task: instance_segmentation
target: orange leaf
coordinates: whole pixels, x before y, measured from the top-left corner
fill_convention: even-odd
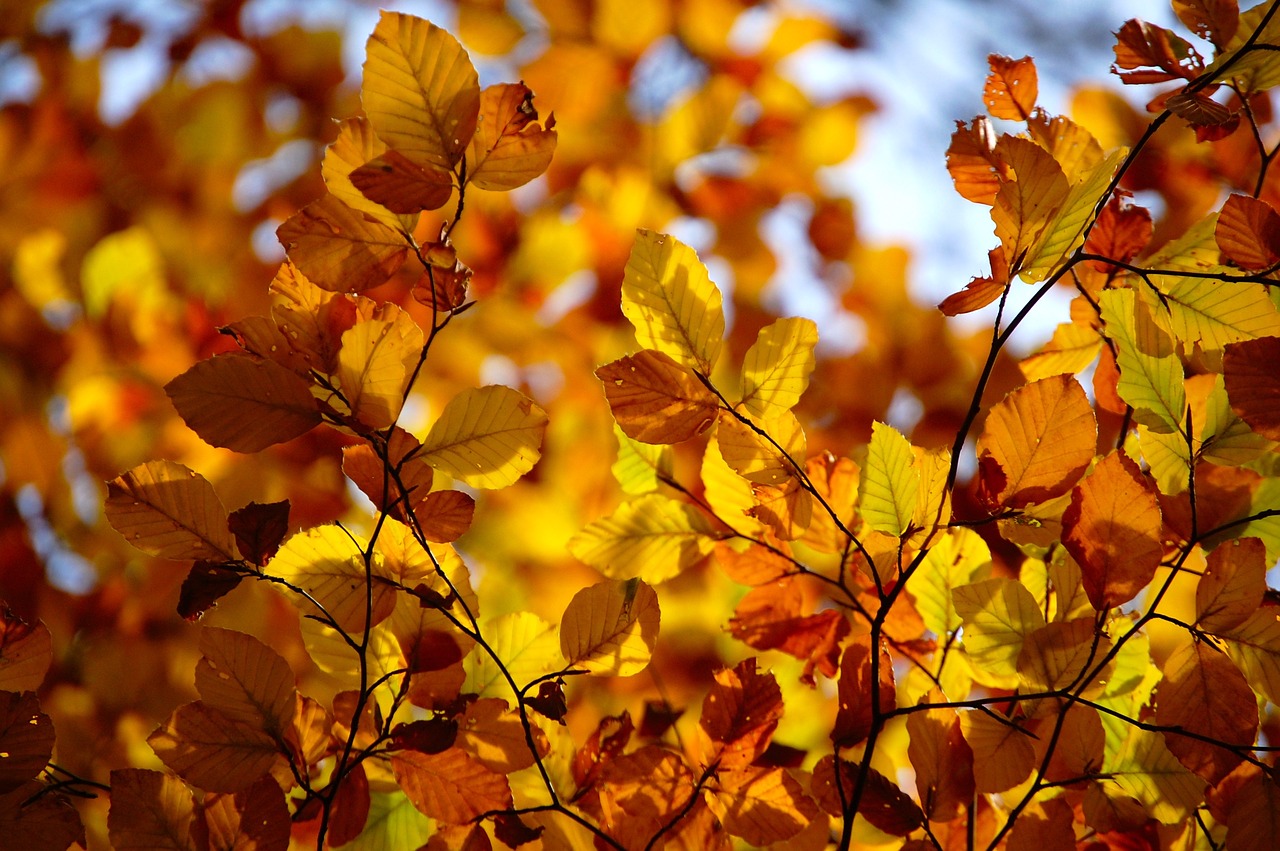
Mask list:
[[[1128,457],[1117,450],[1101,460],[1087,478],[1072,491],[1071,503],[1063,514],[1063,544],[1081,566],[1085,591],[1095,609],[1100,612],[1130,601],[1151,581],[1163,555],[1161,541],[1162,521],[1154,484]]]
[[[446,171],[427,164],[415,163],[397,151],[390,150],[349,173],[349,180],[365,197],[397,214],[410,214],[426,210],[435,210],[447,203],[453,191],[452,175]]]
[[[394,752],[390,760],[397,781],[414,806],[425,815],[448,824],[461,824],[474,820],[487,811],[508,808],[512,802],[511,790],[505,777],[492,771],[465,752],[455,747],[438,754],[427,754],[410,750]]]
[[[1245,677],[1226,654],[1203,641],[1185,641],[1165,662],[1162,680],[1155,693],[1155,723],[1246,749],[1255,743],[1259,719],[1256,697]],[[1242,757],[1220,746],[1171,731],[1165,731],[1165,741],[1170,751],[1184,766],[1215,785],[1242,761]]]
[[[1280,374],[1274,366],[1280,362],[1280,337],[1264,337],[1226,345],[1223,364],[1225,384],[1231,407],[1256,433],[1271,440],[1280,440]]]
[[[721,767],[732,768],[748,765],[764,752],[783,713],[781,692],[772,674],[757,672],[755,658],[741,661],[734,669],[721,669],[714,674],[716,682],[703,702],[700,725],[711,741],[720,745],[718,757]]]
[[[908,756],[916,774],[916,784],[923,810],[931,821],[948,821],[957,817],[971,803],[975,788],[972,751],[962,735],[959,719],[954,709],[941,707],[914,712],[909,715],[906,726],[909,736]],[[921,704],[940,702],[943,698],[935,688],[921,700]]]
[[[734,637],[758,650],[778,649],[805,662],[802,680],[813,685],[813,672],[815,668],[827,677],[836,677],[841,643],[850,630],[848,619],[838,611],[826,610],[803,616],[803,597],[800,587],[790,579],[754,589],[740,601],[728,626]]]
[[[837,457],[828,451],[809,458],[805,465],[805,472],[818,497],[831,509],[830,513],[825,509],[813,512],[811,521],[803,538],[805,544],[822,552],[832,553],[841,551],[848,539],[844,532],[839,530],[832,514],[848,529],[854,525],[855,506],[860,480],[860,470],[857,464],[849,458]],[[757,582],[745,584],[764,584]]]
[[[538,113],[532,102],[533,94],[523,83],[490,85],[480,93],[480,117],[468,153],[468,180],[480,188],[491,190],[510,190],[523,185],[544,172],[550,164],[557,142],[553,116],[548,118],[545,129],[537,123]]]
[[[980,495],[988,506],[1022,507],[1047,500],[1067,492],[1093,460],[1097,441],[1097,428],[1093,411],[1083,390],[1071,375],[1059,375],[1035,381],[1013,391],[991,409],[976,446],[982,480]]]
[[[222,354],[198,363],[166,384],[165,390],[182,419],[208,444],[243,453],[252,453],[302,435],[321,422],[321,414],[307,381],[275,362],[242,355]]]
[[[1216,634],[1224,633],[1242,624],[1262,606],[1267,587],[1266,578],[1267,565],[1264,542],[1258,538],[1250,537],[1223,542],[1209,554],[1206,569],[1197,586],[1196,596],[1197,626]]]
[[[1114,50],[1118,77],[1126,84],[1156,83],[1179,79],[1193,80],[1204,69],[1203,60],[1190,44],[1169,30],[1135,19],[1125,22],[1116,34],[1117,40]]]
[[[342,447],[342,470],[370,500],[378,510],[388,510],[395,519],[406,522],[405,505],[415,506],[429,494],[433,483],[434,471],[426,461],[416,455],[420,447],[418,439],[397,425],[386,443],[387,466],[398,471],[398,476],[388,475],[383,462],[370,443],[366,442]]]
[[[180,560],[236,561],[239,557],[238,548],[228,528],[228,517],[211,484],[203,477],[181,464],[168,461],[152,461],[131,469],[109,482],[105,513],[112,526],[136,548],[156,557]]]
[[[1061,166],[1047,151],[1031,140],[1005,135],[998,140],[995,151],[1014,171],[1015,179],[1002,181],[995,198],[991,213],[996,235],[1004,249],[1004,255],[1012,271],[1019,269],[1030,251],[1038,242],[1053,215],[1067,198],[1070,186]]]
[[[1227,833],[1232,851],[1268,851],[1280,846],[1280,784],[1267,773],[1258,773],[1250,778],[1236,791],[1231,808],[1226,817]]]
[[[1199,37],[1211,42],[1220,49],[1228,45],[1237,31],[1239,23],[1239,12],[1237,0],[1172,0],[1173,9],[1183,24]]]
[[[718,773],[720,799],[725,808],[723,820],[726,831],[757,847],[788,840],[799,832],[818,815],[818,809],[813,800],[805,794],[799,782],[784,769],[746,766],[741,768],[721,769]]]
[[[354,301],[349,297],[320,288],[311,282],[292,262],[286,261],[279,268],[269,287],[272,299],[271,315],[280,333],[294,352],[305,361],[306,366],[326,374],[336,373],[341,334],[354,323]]]
[[[959,713],[962,732],[974,753],[974,776],[976,790],[981,793],[997,793],[1010,789],[1025,780],[1036,766],[1036,756],[1033,744],[1035,736],[1014,720],[977,710],[966,710]]]
[[[914,800],[895,784],[874,768],[868,768],[857,813],[879,830],[894,836],[906,836],[924,823],[924,815]],[[816,800],[823,810],[836,817],[842,817],[845,804],[840,797],[841,789],[846,797],[850,796],[857,782],[858,767],[842,758],[839,762],[841,777],[837,788],[834,768],[835,762],[831,754],[821,758],[813,769],[812,789]]]
[[[471,702],[458,721],[457,744],[488,768],[500,774],[510,774],[533,765],[534,756],[529,747],[519,713],[508,708],[506,701],[498,698],[484,698]],[[549,745],[541,730],[534,725],[534,739],[538,746],[540,755],[546,756]]]
[[[27,624],[13,613],[8,607],[0,603],[0,691],[19,692],[36,691],[43,682],[53,659],[50,631],[42,622]]]
[[[1148,210],[1128,203],[1118,195],[1113,195],[1099,215],[1085,242],[1084,251],[1122,262],[1128,262],[1146,246],[1152,236],[1153,228],[1151,216]],[[1100,261],[1092,261],[1093,267],[1105,273],[1116,269],[1113,265]]]
[[[780,553],[787,553],[790,547],[784,542],[778,542],[774,544],[776,552],[760,544],[752,544],[744,550],[740,552],[727,543],[719,541],[716,545],[716,559],[727,576],[734,581],[749,586],[760,586],[782,578],[795,572],[799,569],[796,564]]]
[[[37,776],[44,769],[52,754],[55,735],[51,719],[41,711],[39,700],[33,692],[0,692],[0,794],[11,792]]]
[[[263,777],[250,787],[234,794],[215,794],[207,796],[203,804],[203,811],[208,837],[208,847],[220,851],[284,851],[288,848],[291,826],[290,816],[283,792],[273,778]]]
[[[371,802],[369,784],[363,764],[356,764],[353,770],[343,778],[332,803],[328,844],[332,847],[343,845],[356,839],[363,831],[368,820]]]
[[[277,237],[292,262],[317,286],[335,292],[359,292],[385,283],[404,263],[409,250],[405,235],[365,214],[352,209],[332,194],[327,194],[293,215],[277,228]]]
[[[897,707],[892,664],[887,652],[881,649],[878,667],[878,684],[873,684],[871,649],[868,637],[863,636],[854,640],[845,650],[841,661],[838,685],[838,710],[831,737],[837,747],[852,747],[866,740],[871,731],[874,719],[873,701],[877,701],[879,714],[890,712]]]
[[[958,193],[967,200],[988,205],[993,204],[1001,183],[1009,177],[1009,166],[995,150],[994,131],[988,117],[977,117],[967,126],[958,120],[946,153],[947,167]]]
[[[196,667],[196,686],[204,703],[232,720],[253,728],[264,730],[273,736],[282,735],[293,723],[297,698],[292,670],[282,656],[253,636],[230,630],[207,627],[201,630],[200,642],[201,659]]]
[[[1264,201],[1237,194],[1233,194],[1228,198],[1219,215],[1215,227],[1215,240],[1222,254],[1244,270],[1255,271],[1274,266],[1280,259],[1280,216],[1272,206]]]
[[[196,818],[195,804],[189,789],[180,779],[157,771],[138,769],[119,769],[110,773],[111,800],[107,823],[110,845],[118,851],[197,851],[197,844],[191,835]]]
[[[475,499],[469,495],[455,490],[443,490],[429,493],[419,501],[414,510],[426,540],[436,543],[447,543],[457,540],[471,527],[475,509]]]
[[[990,277],[974,277],[962,290],[950,295],[938,305],[938,309],[946,316],[957,316],[978,310],[997,300],[1005,289],[1007,283],[1000,283]]]
[[[616,421],[626,435],[643,443],[670,444],[687,440],[703,432],[714,422],[719,405],[717,397],[700,382],[691,370],[660,351],[645,349],[634,355],[625,357],[597,369],[595,373],[603,385],[606,397]]]
[[[264,731],[233,720],[202,701],[196,701],[179,707],[147,740],[158,757],[172,770],[191,784],[210,791],[235,792],[250,786],[266,773],[285,769],[283,756],[279,753],[276,741]]]
[[[1037,73],[1032,59],[1028,55],[1016,60],[992,53],[988,58],[990,70],[985,83],[983,99],[991,115],[996,118],[1020,121],[1026,121],[1034,110],[1038,92]]]

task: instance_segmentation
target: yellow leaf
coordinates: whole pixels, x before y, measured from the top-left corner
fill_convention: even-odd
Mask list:
[[[1184,768],[1166,746],[1162,734],[1136,728],[1131,728],[1116,758],[1105,762],[1102,770],[1105,776],[1127,794],[1141,802],[1151,817],[1163,824],[1175,824],[1185,819],[1203,799],[1205,782]]]
[[[927,451],[913,447],[916,457],[915,465],[920,484],[911,526],[916,531],[909,538],[910,545],[922,548],[928,545],[939,528],[944,528],[951,522],[951,494],[947,487],[951,456],[950,449],[943,447]]]
[[[185,423],[207,443],[244,453],[252,453],[302,435],[321,422],[321,415],[308,381],[276,362],[241,354],[227,353],[201,361],[165,385],[165,391]]]
[[[919,476],[914,466],[915,458],[911,445],[903,435],[891,427],[878,421],[874,423],[866,460],[862,468],[859,489],[859,506],[863,519],[873,530],[900,537],[910,528],[918,500]]]
[[[233,720],[201,700],[180,706],[147,740],[158,757],[172,770],[188,782],[208,791],[233,792],[248,786],[268,772],[287,771],[285,760],[275,740],[264,731]]]
[[[1276,447],[1276,443],[1255,432],[1231,407],[1222,375],[1214,375],[1214,384],[1206,400],[1203,426],[1201,432],[1201,458],[1211,463],[1226,466],[1237,466],[1249,463],[1261,457]]]
[[[449,170],[459,161],[475,133],[480,105],[480,91],[476,71],[459,43],[446,31],[425,20],[405,14],[384,11],[367,44],[361,99],[363,108],[379,138],[411,160]]]
[[[793,408],[803,394],[815,364],[813,352],[818,340],[817,328],[812,320],[801,318],[779,319],[762,329],[745,355],[742,370],[743,395],[740,404],[753,419],[761,421],[774,419]]]
[[[279,268],[269,287],[272,298],[271,316],[277,328],[290,347],[302,357],[308,367],[330,375],[337,370],[337,341],[333,336],[330,320],[336,306],[340,306],[347,298],[316,286],[293,264],[287,260]]]
[[[962,621],[953,604],[953,589],[975,582],[988,572],[991,562],[991,553],[984,539],[973,530],[963,527],[948,529],[932,546],[920,567],[911,577],[908,588],[915,602],[916,608],[926,627],[941,639],[960,628]]]
[[[660,614],[657,595],[651,587],[637,579],[625,581],[606,581],[582,590],[575,595],[566,609],[561,621],[560,638],[561,653],[570,666],[584,668],[591,673],[627,677],[638,673],[647,666],[657,640]]]
[[[351,183],[350,174],[388,151],[386,144],[376,136],[367,118],[360,116],[339,121],[339,132],[336,140],[326,147],[321,167],[322,176],[329,192],[354,210],[373,217],[384,225],[404,233],[412,233],[419,218],[418,214],[396,215],[381,205],[370,200]]]
[[[720,412],[716,435],[721,455],[731,468],[741,476],[754,484],[782,487],[796,478],[796,469],[805,455],[805,435],[797,417],[785,409],[777,418],[758,424],[759,431],[727,411]]]
[[[672,578],[685,569],[699,562],[710,554],[718,537],[705,517],[693,506],[656,494],[648,494],[621,505],[609,516],[595,521],[573,536],[568,543],[569,552],[577,559],[594,567],[610,578],[627,580],[638,577],[649,584],[657,584]]]
[[[1255,691],[1273,702],[1280,700],[1280,620],[1270,606],[1256,611],[1244,622],[1222,633],[1220,637],[1226,639],[1228,651],[1233,661],[1240,667],[1248,681]]]
[[[1092,220],[1095,206],[1127,153],[1128,148],[1117,148],[1072,186],[1035,247],[1029,254],[1019,274],[1024,282],[1033,283],[1043,280],[1065,257],[1083,244],[1085,227]]]
[[[336,525],[324,525],[305,530],[290,537],[267,565],[266,572],[284,579],[303,590],[317,603],[323,607],[338,625],[349,632],[364,630],[366,614],[366,569],[364,552],[367,542]],[[390,614],[396,603],[396,591],[384,583],[373,582],[372,587],[372,624],[380,622]],[[290,591],[287,596],[307,615],[318,614],[313,603],[305,597]],[[374,552],[375,564],[381,561],[381,554]],[[371,572],[381,573],[380,566],[375,566]]]
[[[1177,339],[1188,344],[1195,344],[1207,352],[1219,351],[1229,343],[1266,337],[1280,336],[1280,313],[1270,299],[1268,288],[1259,283],[1239,282],[1226,282],[1200,278],[1180,278],[1170,285],[1169,278],[1158,278],[1157,283],[1165,297],[1159,301],[1168,309],[1170,330]]]
[[[151,461],[134,468],[109,482],[105,511],[108,520],[134,547],[157,557],[180,560],[236,561],[240,558],[238,548],[228,528],[228,517],[210,482],[183,465],[169,461]]]
[[[421,354],[423,336],[420,328],[409,315],[394,304],[384,303],[379,305],[370,318],[361,318],[341,336],[336,375],[339,386],[354,418],[370,430],[383,429],[393,424],[399,415],[409,380]]]
[[[615,424],[614,430],[619,446],[618,458],[610,469],[623,491],[632,496],[657,491],[663,478],[669,479],[673,476],[674,453],[670,446],[642,443],[629,437]]]
[[[540,676],[558,670],[561,666],[558,661],[560,645],[555,627],[532,613],[526,612],[515,612],[488,620],[481,624],[483,633],[490,646],[518,687],[522,687]],[[501,697],[514,704],[515,696],[502,670],[488,653],[475,652],[466,657],[466,679],[462,689],[462,693],[473,693],[483,697]]]
[[[612,413],[622,431],[630,437],[647,444],[673,444],[687,440],[706,430],[714,420],[720,404],[718,398],[700,382],[693,372],[659,351],[646,349],[598,368],[595,373],[601,382]]]
[[[1005,250],[1005,255],[1013,270],[1021,270],[1044,234],[1051,218],[1068,198],[1069,184],[1060,167],[1050,154],[1030,140],[1004,135],[997,141],[996,151],[1013,169],[1017,179],[1002,182],[996,195],[991,214],[997,236]]]
[[[1134,409],[1134,419],[1157,433],[1179,432],[1183,424],[1186,411],[1186,398],[1183,380],[1183,367],[1173,350],[1172,342],[1151,318],[1145,305],[1139,302],[1131,289],[1112,289],[1103,292],[1100,301],[1105,330],[1118,349],[1116,360],[1121,374],[1116,390],[1123,400]]]
[[[756,505],[751,483],[740,476],[725,461],[714,431],[703,454],[701,473],[704,497],[717,518],[740,534],[752,538],[760,538],[764,533],[764,524],[749,513]]]
[[[993,687],[1010,688],[1018,684],[1017,661],[1027,636],[1045,625],[1045,619],[1028,589],[1017,581],[1005,578],[995,578],[955,588],[953,594],[955,609],[963,623],[963,645],[972,661],[975,678]]]
[[[724,320],[721,295],[694,251],[671,236],[640,229],[626,266],[622,288],[622,311],[635,328],[637,339],[642,347],[659,350],[678,362],[709,376],[723,346]]]
[[[462,391],[448,403],[423,442],[422,456],[432,467],[474,487],[494,489],[509,486],[530,470],[541,456],[541,445],[548,420],[544,411],[532,401],[517,391],[503,385],[492,385]]]
[[[1086,368],[1097,356],[1103,343],[1096,329],[1084,323],[1068,322],[1061,324],[1056,328],[1050,341],[1034,354],[1022,360],[1019,366],[1025,378],[1030,382],[1061,374],[1075,374]]]
[[[479,188],[491,190],[510,190],[523,185],[543,173],[550,164],[556,146],[557,134],[553,129],[555,118],[548,118],[545,129],[537,123],[539,114],[532,104],[533,94],[523,83],[491,85],[481,92],[478,123],[468,151],[467,166],[467,179]]]

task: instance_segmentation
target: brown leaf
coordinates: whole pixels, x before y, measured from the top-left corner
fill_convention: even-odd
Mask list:
[[[42,685],[53,659],[51,636],[47,627],[41,622],[27,624],[0,602],[0,691],[19,692],[34,692]]]
[[[293,724],[297,699],[293,672],[284,658],[259,640],[247,634],[225,629],[206,627],[201,630],[199,647],[202,655],[195,672],[196,686],[204,703],[234,721],[255,729],[261,729],[274,736],[281,736]]]
[[[866,740],[870,733],[875,718],[873,700],[880,714],[890,712],[896,708],[896,692],[891,661],[887,653],[881,648],[877,668],[878,683],[873,683],[872,652],[868,637],[863,636],[854,640],[845,650],[841,661],[838,685],[838,709],[831,737],[837,748],[852,747]]]
[[[1084,251],[1122,262],[1128,262],[1145,248],[1151,238],[1153,229],[1151,215],[1147,209],[1130,204],[1118,195],[1114,195],[1100,213],[1085,242]],[[1112,272],[1116,267],[1101,261],[1092,261],[1093,267],[1102,272]]]
[[[625,709],[619,716],[607,716],[601,720],[581,747],[575,754],[572,764],[573,775],[579,795],[591,788],[606,765],[624,751],[635,729],[629,714]]]
[[[818,809],[813,800],[805,794],[799,782],[783,768],[740,767],[718,771],[719,797],[725,809],[723,820],[726,831],[756,846],[786,841],[798,833],[818,815]]]
[[[533,94],[523,83],[490,85],[481,92],[479,121],[467,155],[468,180],[479,188],[493,190],[510,190],[523,185],[543,173],[550,164],[557,142],[553,115],[547,119],[545,129],[537,123],[539,115],[533,104]]]
[[[1179,79],[1193,80],[1204,70],[1203,60],[1190,44],[1169,30],[1135,19],[1129,19],[1116,34],[1117,42],[1114,48],[1117,74],[1125,84],[1156,83]]]
[[[398,231],[349,207],[335,196],[327,194],[293,215],[277,229],[277,237],[292,262],[317,286],[335,292],[360,292],[385,283],[403,264],[409,251],[405,236]]]
[[[1072,491],[1071,503],[1063,514],[1063,544],[1081,566],[1085,591],[1095,609],[1100,612],[1125,603],[1134,598],[1152,579],[1163,555],[1161,536],[1163,526],[1154,483],[1123,453],[1116,451],[1101,460],[1087,478]]]
[[[850,630],[848,619],[838,611],[826,610],[803,616],[803,596],[799,585],[791,580],[782,580],[750,591],[739,603],[728,627],[735,638],[758,650],[778,649],[805,662],[802,680],[812,685],[815,668],[827,677],[836,677],[841,643]]]
[[[1199,37],[1211,42],[1219,49],[1225,48],[1232,40],[1237,31],[1239,22],[1239,12],[1237,0],[1172,0],[1173,10],[1184,25]]]
[[[1201,641],[1189,641],[1182,644],[1166,661],[1161,682],[1155,694],[1156,723],[1246,749],[1254,744],[1258,729],[1257,699],[1245,677],[1226,654]],[[1242,757],[1220,746],[1166,730],[1165,740],[1171,753],[1185,766],[1212,784],[1216,784],[1242,762]]]
[[[151,555],[174,560],[201,559],[235,561],[238,557],[238,550],[229,531],[227,514],[210,483],[203,477],[181,464],[169,461],[152,461],[135,467],[107,483],[108,495],[105,505],[105,513],[110,524],[135,547]]]
[[[718,744],[719,762],[724,768],[734,768],[748,765],[763,753],[783,713],[781,692],[772,674],[756,672],[756,659],[748,658],[732,669],[721,669],[714,674],[716,682],[703,702],[700,725],[711,741]]]
[[[110,846],[119,851],[199,851],[191,834],[196,817],[194,800],[188,787],[178,778],[161,772],[141,769],[118,769],[110,774],[111,800],[107,823]]]
[[[1223,254],[1243,270],[1256,271],[1275,266],[1280,260],[1280,216],[1272,206],[1264,201],[1233,193],[1226,201],[1218,217],[1215,229],[1215,240]]]
[[[1236,130],[1240,121],[1239,113],[1217,102],[1202,92],[1178,92],[1165,99],[1165,107],[1186,121],[1196,129],[1198,141],[1212,141],[1226,137]]]
[[[253,502],[229,514],[228,526],[234,536],[241,555],[252,564],[259,566],[265,565],[278,549],[289,529],[289,500],[265,504]]]
[[[470,495],[454,490],[443,490],[429,493],[414,506],[414,511],[420,524],[423,536],[430,542],[439,543],[447,543],[457,540],[470,528],[474,516],[475,500]]]
[[[924,814],[911,797],[877,770],[873,768],[868,770],[857,813],[880,831],[896,836],[906,836],[924,823]],[[845,760],[840,760],[840,784],[837,788],[834,770],[835,762],[832,756],[826,755],[813,768],[812,786],[817,803],[829,814],[838,817],[843,815],[844,802],[839,798],[842,788],[846,797],[850,796],[857,782],[858,766]]]
[[[940,707],[915,712],[908,716],[907,729],[910,739],[907,754],[916,773],[916,785],[923,810],[931,821],[950,821],[962,813],[972,800],[974,794],[973,753],[962,734],[959,719],[955,709]],[[942,694],[935,689],[921,700],[922,704],[942,702]]]
[[[473,701],[458,720],[458,745],[487,767],[500,774],[510,774],[533,765],[535,756],[530,750],[518,712],[508,709],[506,701],[494,698]],[[539,755],[545,756],[548,750],[547,740],[536,724],[533,728],[535,742],[539,749]]]
[[[1280,786],[1271,775],[1259,773],[1250,778],[1236,791],[1234,801],[1226,818],[1228,847],[1233,851],[1269,851],[1280,845]]]
[[[1280,440],[1280,372],[1273,366],[1280,362],[1280,337],[1264,337],[1227,345],[1224,351],[1223,368],[1226,388],[1232,409],[1257,433],[1271,440]]]
[[[1223,542],[1208,555],[1206,569],[1197,586],[1196,596],[1197,626],[1214,634],[1224,633],[1242,624],[1262,606],[1267,587],[1266,580],[1267,563],[1264,543],[1260,538],[1250,537]]]
[[[203,813],[210,851],[284,851],[288,848],[291,828],[290,814],[282,791],[274,779],[264,776],[248,788],[233,794],[211,794],[206,797],[203,804]],[[337,823],[331,820],[334,830],[329,837],[334,837]]]
[[[248,787],[265,774],[285,769],[285,760],[278,750],[276,742],[264,731],[233,720],[201,700],[182,705],[146,739],[157,756],[173,771],[191,784],[210,791],[235,792]]]
[[[33,780],[0,797],[0,836],[4,836],[6,851],[64,851],[74,843],[87,848],[85,832],[79,813],[66,795],[51,791],[45,783]]]
[[[182,420],[208,444],[243,453],[252,453],[302,435],[321,422],[321,412],[306,380],[275,362],[242,355],[224,354],[199,362],[164,386]]]
[[[350,173],[349,180],[365,197],[397,214],[411,214],[426,210],[435,210],[447,203],[453,191],[452,177],[449,172],[428,164],[416,163],[397,151],[390,150]]]
[[[329,824],[331,829],[327,839],[331,848],[343,845],[356,839],[363,831],[368,820],[371,802],[369,784],[363,764],[357,764],[343,779],[333,799]]]
[[[645,349],[634,355],[625,357],[597,369],[595,373],[603,385],[606,398],[615,419],[624,433],[635,440],[651,444],[671,444],[687,440],[705,431],[715,420],[719,405],[717,397],[700,382],[691,370],[660,351]]]
[[[993,204],[1001,184],[1010,174],[1009,166],[995,150],[995,132],[988,117],[977,117],[968,126],[957,120],[946,155],[948,171],[951,175],[958,193],[967,200],[987,205]]]
[[[985,83],[983,99],[992,117],[1026,122],[1034,109],[1038,93],[1038,80],[1033,60],[1028,55],[1016,60],[992,53],[988,58],[990,70]]]
[[[245,576],[230,569],[218,562],[197,561],[192,566],[180,589],[177,611],[180,616],[189,621],[198,619],[222,597],[237,587]]]
[[[33,692],[5,692],[0,692],[0,794],[11,792],[37,776],[43,771],[52,754],[55,736],[52,720],[41,711],[39,700]]]
[[[464,824],[491,810],[500,810],[511,806],[512,796],[505,776],[495,773],[457,747],[438,754],[428,754],[415,751],[400,751],[392,754],[391,763],[397,781],[414,806],[425,815],[448,824]]]

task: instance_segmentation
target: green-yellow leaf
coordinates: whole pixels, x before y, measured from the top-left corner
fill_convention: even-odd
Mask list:
[[[521,687],[536,678],[559,669],[559,643],[556,628],[530,612],[515,612],[488,620],[481,625],[486,640],[517,685]],[[500,697],[514,703],[514,695],[501,670],[488,653],[475,652],[469,655],[465,660],[466,679],[462,688],[462,693],[473,693],[483,697]]]
[[[1226,390],[1223,376],[1217,374],[1205,405],[1204,421],[1201,434],[1201,458],[1211,463],[1227,466],[1236,466],[1249,463],[1261,457],[1276,447],[1276,443],[1256,433],[1231,407]]]
[[[996,151],[1014,170],[1017,179],[1002,182],[995,198],[991,213],[996,235],[1004,248],[1006,258],[1015,270],[1021,269],[1043,235],[1052,217],[1067,199],[1070,187],[1061,167],[1046,150],[1028,139],[1004,135],[997,142]]]
[[[353,632],[364,629],[366,612],[366,568],[363,552],[368,542],[336,525],[324,525],[305,530],[290,537],[267,565],[266,572],[284,579],[305,591],[345,630]],[[374,582],[372,589],[372,623],[378,623],[390,614],[396,603],[395,590],[384,583]],[[305,597],[290,591],[288,595],[304,614],[317,614],[314,604]],[[381,573],[381,555],[375,551],[373,573]]]
[[[1168,749],[1163,734],[1132,728],[1118,754],[1103,765],[1103,771],[1127,794],[1141,802],[1153,819],[1163,824],[1176,824],[1187,818],[1190,813],[1203,799],[1204,781],[1186,769]]]
[[[1106,332],[1117,347],[1117,362],[1120,372],[1117,390],[1122,399],[1134,409],[1134,419],[1157,433],[1179,432],[1185,416],[1186,401],[1182,364],[1174,352],[1172,342],[1151,318],[1145,305],[1140,303],[1131,289],[1111,289],[1101,295],[1101,310]]]
[[[614,430],[619,446],[618,457],[611,469],[622,490],[628,494],[635,495],[652,492],[658,489],[663,478],[669,479],[673,476],[674,453],[671,446],[642,443],[629,437],[615,424]]]
[[[754,516],[748,514],[756,505],[751,483],[736,473],[724,459],[717,437],[714,432],[704,451],[701,469],[701,479],[705,499],[717,517],[738,533],[753,538],[758,538],[764,534],[764,524]]]
[[[919,569],[912,575],[908,589],[914,598],[917,610],[928,629],[941,639],[960,628],[962,620],[953,603],[953,589],[973,583],[989,570],[992,555],[984,539],[972,530],[964,527],[953,527],[936,540]]]
[[[1021,361],[1019,366],[1025,378],[1030,382],[1062,374],[1075,374],[1086,368],[1097,357],[1102,345],[1102,341],[1096,329],[1084,323],[1069,322],[1061,324],[1056,328],[1050,341],[1037,352]]]
[[[709,375],[723,346],[724,320],[721,295],[694,251],[673,237],[640,228],[626,267],[622,287],[622,311],[635,327],[637,340],[642,347],[660,350],[678,362]]]
[[[462,391],[449,402],[423,442],[422,456],[432,467],[474,487],[495,489],[509,486],[530,470],[540,458],[542,441],[548,420],[544,411],[531,400],[512,388],[500,385],[492,385]]]
[[[475,133],[480,104],[479,78],[465,51],[451,34],[425,20],[406,14],[384,11],[367,44],[361,99],[364,111],[381,141],[412,160],[449,170],[459,161]]]
[[[1070,188],[1061,206],[1053,216],[1038,243],[1030,253],[1019,275],[1023,281],[1033,283],[1044,279],[1065,256],[1083,244],[1085,227],[1092,219],[1094,210],[1100,197],[1128,152],[1128,148],[1121,147],[1115,149]]]
[[[591,523],[570,539],[568,549],[575,558],[594,567],[610,578],[627,580],[638,577],[649,584],[657,584],[669,579],[708,556],[713,550],[718,536],[706,518],[693,506],[656,494],[649,494],[620,505],[611,515]]]
[[[742,369],[743,395],[740,404],[753,419],[760,421],[773,419],[789,411],[797,403],[807,387],[815,362],[813,351],[818,341],[817,327],[812,320],[804,318],[782,318],[761,329],[745,356]]]
[[[561,652],[568,665],[585,669],[591,673],[626,677],[638,673],[647,666],[657,641],[660,615],[657,595],[650,586],[637,579],[625,581],[606,581],[582,590],[574,596],[563,615],[560,630]]]
[[[1030,591],[1015,579],[995,578],[955,588],[953,592],[954,605],[963,625],[963,645],[970,658],[976,679],[994,687],[1011,688],[1018,683],[1017,661],[1027,636],[1045,625],[1045,620]]]
[[[408,382],[419,359],[423,341],[421,329],[407,313],[390,302],[378,306],[372,317],[360,319],[342,334],[336,377],[354,418],[370,429],[384,429],[395,422],[403,402]]]
[[[914,467],[915,457],[910,443],[901,433],[886,424],[874,422],[866,460],[862,468],[859,489],[859,503],[862,516],[871,529],[900,537],[908,530],[914,514],[918,496],[919,476]]]

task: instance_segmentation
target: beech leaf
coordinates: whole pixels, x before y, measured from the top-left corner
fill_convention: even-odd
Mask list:
[[[541,456],[541,446],[548,419],[541,408],[518,391],[498,384],[463,391],[450,400],[424,440],[420,456],[434,468],[475,487],[494,489],[510,486],[532,468]]]
[[[579,591],[570,602],[561,620],[560,637],[561,653],[570,666],[584,668],[593,674],[609,674],[617,676],[631,676],[646,668],[657,641],[660,615],[657,595],[652,588],[637,579],[625,581],[605,581]]]
[[[239,559],[238,548],[228,528],[228,517],[211,484],[203,477],[181,464],[169,461],[153,461],[140,465],[108,482],[107,519],[132,545],[153,556],[177,560],[200,560],[234,561]]]

